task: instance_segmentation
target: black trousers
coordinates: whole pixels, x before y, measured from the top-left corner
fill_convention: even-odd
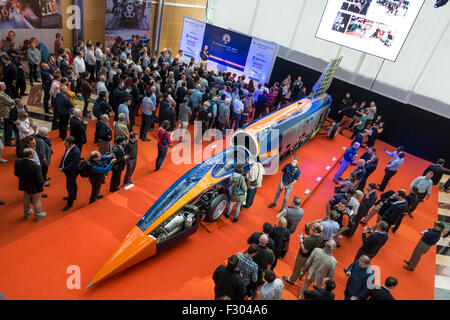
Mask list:
[[[41,162],[41,170],[43,178],[46,179],[47,177],[48,170],[48,166],[47,165],[43,165]]]
[[[89,202],[89,204],[94,203],[96,199],[99,194],[100,194],[101,186],[103,183],[98,181],[92,180],[90,178],[91,188],[91,194]]]
[[[90,100],[90,98],[83,98],[84,100],[83,115],[83,117],[86,117],[88,112],[88,107]]]
[[[50,92],[51,86],[49,86],[45,85],[44,87],[43,85],[44,96],[43,105],[44,103],[44,108],[45,112],[48,112],[49,110],[49,102],[51,95],[50,97]]]
[[[117,191],[121,181],[121,175],[124,169],[113,169],[112,171],[112,175],[110,183],[110,192],[114,192]]]
[[[90,74],[90,76],[89,81],[91,82],[95,81],[96,73],[96,64],[91,65],[87,63],[85,63],[86,69]]]
[[[18,69],[17,90],[18,89],[20,95],[22,96],[25,94],[26,88],[26,84],[25,77],[24,73],[22,69]]]
[[[29,68],[30,74],[29,72],[30,80],[30,85],[33,85],[33,82],[37,82],[38,81],[37,70],[38,65],[36,64],[29,63]]]
[[[10,120],[5,120],[4,125],[4,140],[7,145],[12,143],[12,134],[13,130],[15,134],[15,138],[17,145],[19,141],[19,133],[17,128],[14,123]]]
[[[68,198],[69,198],[68,202],[71,203],[76,200],[77,196],[77,185],[76,180],[78,173],[78,171],[71,171],[69,172],[65,172],[66,178],[66,188],[68,192]]]
[[[401,214],[398,218],[396,223],[393,229],[394,232],[397,231],[397,230],[401,224],[402,221],[406,214]]]
[[[58,116],[60,121],[59,122],[59,137],[64,140],[67,136],[67,129],[70,118],[70,116],[69,114],[65,115],[59,114],[59,116]]]
[[[13,84],[12,81],[6,81],[6,90],[5,92],[13,99],[14,99],[18,98],[17,85],[18,84]]]
[[[143,113],[142,116],[142,121],[140,131],[140,135],[141,139],[146,139],[147,132],[149,131],[153,124],[153,115],[148,115]]]
[[[384,191],[387,185],[390,180],[397,172],[398,171],[394,171],[387,169],[385,169],[385,174],[381,183],[379,187],[380,192],[381,191]]]

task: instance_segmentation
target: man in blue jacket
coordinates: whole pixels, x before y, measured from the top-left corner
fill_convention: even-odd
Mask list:
[[[113,158],[114,154],[110,153],[107,157],[106,155],[102,156],[99,151],[93,151],[90,156],[86,161],[90,171],[89,178],[90,183],[92,188],[90,197],[89,204],[93,203],[97,199],[103,198],[100,194],[101,185],[105,183],[105,177],[109,172],[112,168],[116,160],[115,158],[111,160],[109,164],[107,165],[104,164],[108,159]]]
[[[350,147],[345,151],[343,159],[341,160],[341,164],[333,179],[334,183],[338,184],[338,180],[343,180],[341,176],[350,164],[354,164],[354,161],[358,154],[357,152],[361,145],[357,142]]]
[[[371,261],[369,257],[363,254],[359,259],[355,261],[346,269],[343,270],[349,278],[347,282],[346,288],[344,293],[345,295],[345,300],[361,300],[365,298],[368,294],[369,290],[374,288],[373,280],[374,272],[370,264]]]

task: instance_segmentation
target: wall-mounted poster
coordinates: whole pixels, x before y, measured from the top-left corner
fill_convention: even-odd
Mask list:
[[[0,0],[0,29],[62,29],[62,13],[61,0]]]
[[[106,46],[111,46],[117,37],[121,37],[123,41],[132,42],[136,36],[139,36],[140,42],[143,43],[147,42],[150,38],[151,3],[151,1],[133,0],[106,0],[106,23],[105,38]]]

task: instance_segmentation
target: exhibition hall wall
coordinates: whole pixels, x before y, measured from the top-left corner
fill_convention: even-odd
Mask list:
[[[326,6],[327,0],[283,0],[283,5],[273,0],[228,0],[218,2],[213,24],[217,26],[246,34],[279,44],[278,56],[318,71],[323,70],[331,59],[341,55],[345,56],[336,78],[396,100],[405,104],[413,105],[450,119],[450,92],[447,85],[436,85],[448,83],[450,71],[449,55],[450,49],[450,5],[435,9],[433,5],[435,1],[426,0],[395,62],[390,61],[327,41],[316,38],[316,33]],[[344,4],[345,0],[329,0],[335,2]],[[371,4],[377,4],[375,0]]]

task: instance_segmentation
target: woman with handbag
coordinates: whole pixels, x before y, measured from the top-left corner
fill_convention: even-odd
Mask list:
[[[247,186],[243,175],[244,165],[238,164],[235,168],[234,172],[231,176],[230,181],[230,199],[228,208],[228,212],[225,215],[226,218],[229,218],[235,202],[236,204],[236,210],[234,218],[232,223],[237,223],[239,214],[242,204],[246,198]]]
[[[158,129],[157,135],[158,139],[158,153],[156,161],[156,166],[155,171],[159,170],[167,154],[168,148],[169,148],[171,143],[172,143],[171,138],[170,132],[166,130],[168,130],[170,126],[170,122],[166,120],[164,120],[161,125]]]

